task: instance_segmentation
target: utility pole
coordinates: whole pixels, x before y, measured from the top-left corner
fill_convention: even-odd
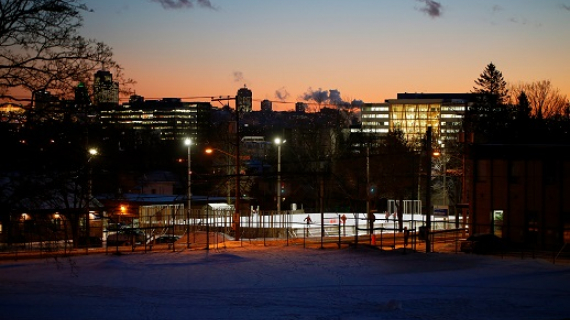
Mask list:
[[[426,239],[426,253],[430,253],[431,249],[430,233],[431,229],[431,216],[432,212],[431,203],[431,176],[432,154],[432,145],[431,147],[432,139],[432,126],[428,126],[426,134],[426,169],[425,167],[426,173],[426,228],[425,233]]]
[[[235,210],[234,214],[232,218],[232,225],[234,229],[235,233],[235,240],[239,241],[241,237],[240,222],[241,219],[240,214],[240,199],[241,195],[240,184],[240,145],[241,141],[240,136],[240,114],[238,98],[237,96],[233,97],[227,96],[228,97],[213,98],[210,100],[215,101],[223,101],[236,100],[235,112],[236,128],[235,127],[236,143],[236,154],[235,161],[236,171],[235,200],[234,202]]]
[[[185,143],[187,146],[187,199],[186,222],[186,228],[187,244],[187,248],[191,247],[190,246],[189,237],[190,237],[189,232],[189,221],[191,214],[191,200],[192,196],[191,185],[191,149],[192,141],[190,138],[186,138]]]
[[[367,187],[366,194],[366,216],[367,218],[369,213],[370,215],[370,161],[369,152],[369,148],[367,145],[366,150],[366,189]]]

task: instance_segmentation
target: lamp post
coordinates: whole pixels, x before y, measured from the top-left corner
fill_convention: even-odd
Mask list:
[[[431,216],[432,212],[431,203],[431,177],[432,155],[432,145],[431,147],[432,139],[432,126],[428,126],[426,134],[426,146],[425,144],[426,152],[426,163],[425,167],[426,171],[426,229],[425,233],[426,239],[426,253],[431,253],[431,241],[430,237],[431,225]]]
[[[234,160],[236,156],[217,148],[208,147],[205,151],[206,154],[211,154],[215,151],[217,151],[225,155],[226,155],[227,159],[226,171],[227,181],[226,183],[227,187],[227,196],[226,194],[227,201],[226,199],[228,206],[230,203],[231,186],[230,183],[230,171],[229,169],[231,165],[230,160],[230,158],[234,158]]]
[[[277,175],[277,213],[279,216],[281,209],[281,145],[286,142],[284,141],[286,140],[281,140],[281,138],[276,138],[275,137],[274,142],[277,147],[278,153]]]
[[[191,188],[191,149],[192,141],[190,138],[186,138],[184,143],[187,147],[187,208],[188,206],[186,213],[186,228],[187,244],[187,248],[189,248],[189,222],[191,207],[191,199],[192,195]]]
[[[366,150],[366,189],[367,187],[366,193],[367,191],[366,198],[366,216],[367,218],[370,213],[370,187],[371,189],[370,182],[370,161],[369,148],[367,145]]]
[[[88,149],[89,157],[87,161],[88,171],[87,199],[86,204],[86,219],[85,223],[86,233],[86,249],[87,253],[90,245],[90,205],[92,197],[92,169],[91,162],[92,158],[98,155],[98,150],[95,148]]]
[[[237,150],[237,156],[217,148],[209,148],[204,151],[209,154],[214,153],[214,150],[226,155],[235,159],[236,173],[236,181],[235,196],[234,205],[235,213],[232,219],[235,230],[235,240],[240,241],[240,223],[241,217],[240,219],[239,209],[240,189],[240,159],[239,150]]]

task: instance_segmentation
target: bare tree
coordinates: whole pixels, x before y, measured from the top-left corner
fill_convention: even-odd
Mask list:
[[[27,101],[31,99],[31,94],[23,98],[22,91],[30,93],[40,90],[49,90],[53,95],[61,97],[70,96],[78,82],[90,83],[94,71],[102,68],[113,71],[117,77],[122,77],[121,67],[112,58],[112,49],[105,44],[92,39],[87,39],[79,35],[78,30],[82,25],[83,18],[82,13],[91,11],[79,0],[0,0],[0,100]]]
[[[531,112],[531,116],[540,119],[551,118],[563,115],[568,99],[565,95],[561,94],[559,88],[554,88],[549,80],[542,80],[528,83],[522,82],[511,86],[510,89],[509,101],[515,105],[520,94],[524,92],[530,104]]]

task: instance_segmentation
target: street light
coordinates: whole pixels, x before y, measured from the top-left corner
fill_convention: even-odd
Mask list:
[[[237,157],[236,156],[220,149],[210,147],[205,150],[205,153],[210,154],[214,153],[214,151],[220,152],[221,153],[227,156],[227,160],[226,175],[228,176],[227,183],[227,201],[228,205],[230,204],[230,200],[231,188],[230,184],[231,182],[229,177],[230,175],[229,169],[230,165],[230,157],[235,159]],[[236,168],[237,171],[240,168]]]
[[[426,224],[425,228],[426,244],[426,253],[431,253],[431,241],[430,237],[431,225],[431,216],[432,212],[431,201],[431,175],[432,157],[432,153],[433,153],[431,144],[432,142],[432,127],[428,126],[426,134],[426,142],[425,146],[426,152],[426,162],[425,166],[426,172]]]
[[[187,248],[189,248],[189,220],[191,208],[191,199],[192,195],[191,188],[191,151],[192,141],[190,138],[186,138],[184,142],[187,147],[187,159],[188,157],[187,164],[187,208],[188,206],[186,217],[186,228],[187,244]]]
[[[98,150],[95,148],[88,149],[89,158],[87,159],[88,175],[87,195],[86,208],[86,218],[85,222],[86,236],[86,253],[90,245],[90,205],[92,197],[92,167],[90,163],[93,157],[98,156]]]
[[[277,147],[278,152],[278,156],[277,175],[278,173],[277,182],[277,213],[279,216],[281,209],[281,145],[286,142],[286,140],[282,140],[279,137],[274,139],[274,142]]]

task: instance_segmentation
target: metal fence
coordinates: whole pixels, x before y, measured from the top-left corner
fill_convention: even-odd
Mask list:
[[[311,214],[320,221],[294,219],[288,211],[247,212],[241,216],[239,229],[240,241],[235,241],[236,231],[233,221],[233,211],[213,210],[196,210],[188,214],[188,220],[181,208],[170,208],[157,220],[147,219],[120,225],[112,221],[92,220],[88,223],[82,222],[74,229],[69,221],[20,221],[11,226],[12,233],[11,238],[4,235],[0,247],[0,258],[11,259],[22,259],[26,257],[37,257],[94,253],[121,254],[135,252],[196,250],[216,250],[245,245],[274,246],[301,246],[305,248],[343,248],[362,245],[371,246],[388,251],[462,253],[461,248],[469,235],[469,229],[457,228],[457,221],[433,221],[431,230],[427,231],[424,220],[377,219],[372,223],[363,214],[349,213]],[[497,248],[491,253],[505,257],[536,258],[545,259],[554,263],[570,262],[570,246],[563,245],[552,250],[539,250],[536,246],[524,245]]]

